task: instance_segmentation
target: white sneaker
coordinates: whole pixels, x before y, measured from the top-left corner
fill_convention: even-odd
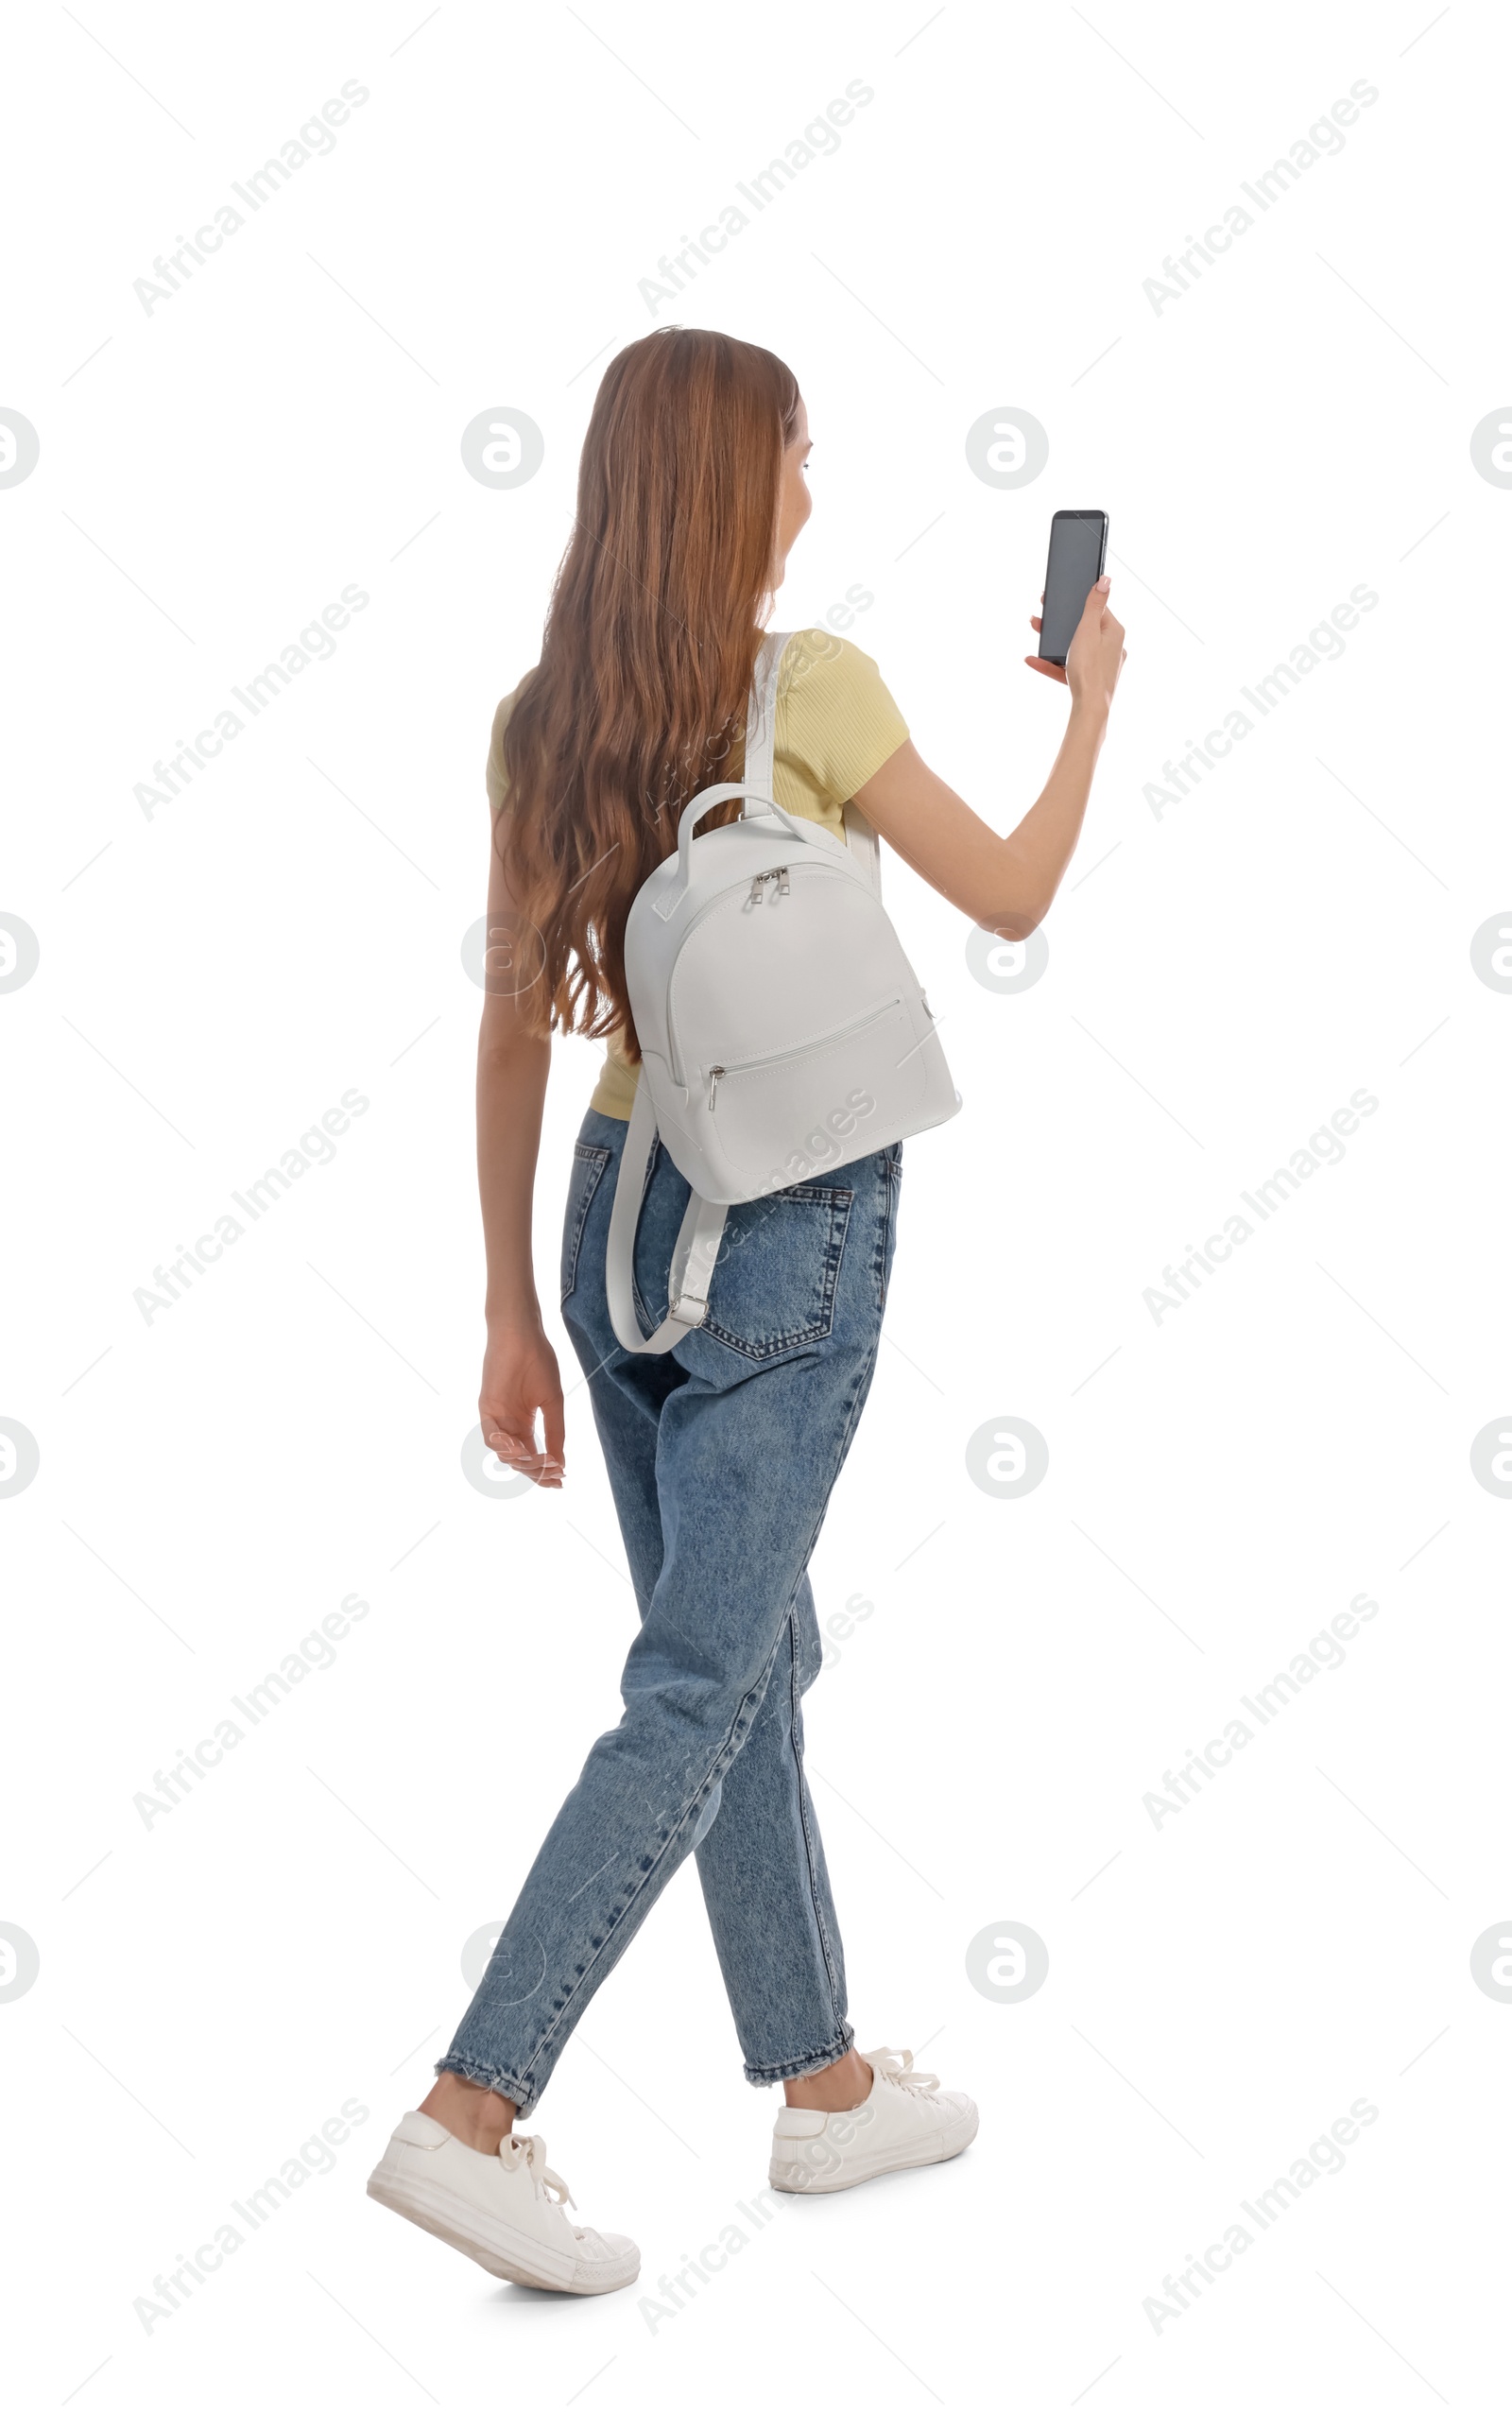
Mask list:
[[[786,2108],[777,2116],[768,2181],[774,2189],[798,2193],[837,2192],[890,2171],[943,2162],[965,2150],[978,2131],[978,2113],[974,2102],[962,2092],[939,2092],[938,2077],[914,2070],[912,2052],[885,2048],[863,2054],[874,2072],[871,2090],[861,2105],[841,2113]]]
[[[575,2294],[598,2294],[631,2284],[640,2272],[640,2252],[627,2237],[572,2226],[560,2205],[572,2200],[564,2182],[546,2167],[544,2139],[512,2132],[502,2139],[495,2154],[472,2149],[426,2113],[410,2110],[401,2120],[367,2185],[368,2195],[474,2260],[496,2277],[527,2285]]]

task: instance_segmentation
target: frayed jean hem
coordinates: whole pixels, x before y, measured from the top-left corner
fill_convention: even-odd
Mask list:
[[[450,2052],[435,2065],[435,2074],[452,2073],[515,2104],[518,2116],[524,2116],[533,2109],[541,2089],[503,2072],[488,2068],[455,2052]]]
[[[816,2075],[845,2057],[853,2044],[854,2031],[848,2023],[842,2022],[836,2040],[819,2050],[793,2059],[760,2067],[746,2063],[744,2073],[749,2085],[760,2088],[779,2082],[802,2079]]]

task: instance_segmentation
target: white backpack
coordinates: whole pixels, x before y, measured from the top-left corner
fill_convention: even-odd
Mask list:
[[[846,807],[847,845],[815,822],[790,816],[771,795],[778,670],[787,635],[768,632],[756,660],[742,780],[708,785],[681,812],[678,849],[645,880],[630,905],[625,942],[626,978],[643,1063],[611,1207],[606,1284],[614,1334],[627,1351],[665,1353],[704,1318],[728,1207],[812,1179],[951,1118],[960,1107],[928,1005],[881,901],[878,837],[861,814]],[[633,1303],[633,1253],[652,1145],[658,1135],[693,1192],[668,1272],[669,1315],[643,1340]],[[695,838],[694,824],[714,804],[744,797],[745,817]]]

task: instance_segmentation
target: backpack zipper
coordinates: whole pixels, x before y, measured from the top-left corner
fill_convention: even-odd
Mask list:
[[[722,910],[729,909],[739,893],[739,888],[727,888],[706,901],[696,911],[684,933],[679,947],[679,956],[704,922]],[[668,1000],[668,1015],[669,1064],[674,1079],[679,1087],[683,1086],[681,1053],[676,1042],[671,1026],[671,990],[669,986]],[[816,861],[804,861],[801,868],[806,877],[844,878],[846,873],[842,865]],[[676,964],[672,977],[675,983]]]
[[[789,871],[785,865],[754,876],[750,885],[748,903],[752,907],[764,902],[765,892],[770,884],[775,884],[779,897],[786,897],[790,892]]]
[[[745,1060],[733,1065],[716,1064],[709,1067],[708,1110],[712,1112],[715,1111],[718,1082],[729,1075],[765,1070],[812,1054],[822,1048],[857,1035],[898,1007],[902,1000],[896,996],[849,1024],[812,1041],[761,1057]]]

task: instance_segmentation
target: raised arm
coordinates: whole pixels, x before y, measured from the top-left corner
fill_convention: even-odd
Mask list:
[[[564,1456],[563,1402],[557,1358],[544,1334],[534,1275],[532,1242],[533,1192],[552,1042],[523,1027],[516,1009],[517,995],[535,972],[529,931],[515,906],[496,848],[490,843],[489,899],[490,949],[485,965],[486,992],[479,1036],[476,1094],[478,1174],[487,1262],[486,1350],[478,1410],[485,1440],[501,1458],[545,1488],[560,1488]],[[543,1441],[536,1434],[537,1413],[543,1425]]]
[[[1092,589],[1069,650],[1064,671],[1031,658],[1031,666],[1067,683],[1072,704],[1064,738],[1042,793],[1007,837],[999,837],[947,784],[933,772],[906,740],[858,791],[854,801],[882,836],[929,883],[973,921],[1012,940],[1028,937],[1048,911],[1077,840],[1124,656],[1124,630],[1108,607],[1108,580]]]

